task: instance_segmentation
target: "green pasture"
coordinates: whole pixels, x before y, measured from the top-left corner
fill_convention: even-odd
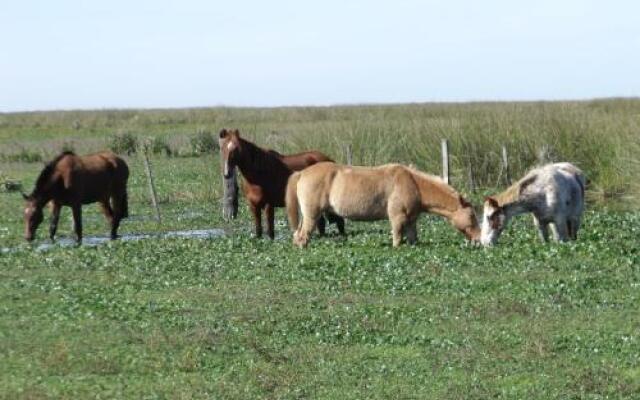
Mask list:
[[[19,183],[29,192],[43,163],[10,155],[37,154],[45,160],[69,144],[81,153],[108,147],[113,135],[130,133],[140,138],[161,137],[175,154],[151,156],[163,220],[162,226],[154,220],[140,155],[124,156],[130,166],[130,218],[122,223],[121,234],[222,227],[228,235],[214,240],[158,239],[112,242],[101,246],[57,247],[42,252],[22,242],[22,199],[17,191],[0,192],[0,399],[131,398],[139,399],[209,398],[230,399],[640,399],[640,213],[638,209],[638,142],[640,135],[640,100],[609,100],[577,103],[517,103],[266,109],[216,109],[0,114],[0,178]],[[467,246],[462,236],[438,217],[422,216],[419,222],[419,244],[392,249],[388,223],[347,223],[348,239],[342,240],[330,226],[328,238],[313,238],[307,250],[295,249],[281,209],[276,213],[276,240],[253,239],[250,218],[242,201],[238,219],[229,223],[221,219],[219,160],[215,154],[193,155],[190,138],[197,133],[215,133],[222,127],[237,127],[258,143],[287,152],[316,147],[343,161],[345,144],[353,145],[355,163],[411,162],[428,171],[439,173],[439,141],[446,136],[452,147],[453,184],[479,205],[483,195],[500,188],[499,146],[509,145],[514,178],[536,161],[541,147],[549,159],[567,159],[581,166],[590,178],[588,210],[577,243],[540,244],[529,217],[516,218],[494,249]],[[85,236],[105,236],[108,229],[96,206],[85,206]],[[58,235],[71,238],[70,210],[64,208]],[[46,219],[39,231],[37,244],[46,243]],[[469,167],[475,176],[477,191],[468,186]]]

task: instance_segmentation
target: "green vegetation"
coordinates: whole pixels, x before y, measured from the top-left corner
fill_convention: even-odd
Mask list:
[[[515,219],[501,239],[501,246],[487,250],[466,245],[462,236],[442,220],[431,216],[420,219],[420,245],[392,249],[388,223],[347,223],[348,240],[333,236],[313,240],[307,250],[294,249],[282,210],[277,210],[276,241],[254,239],[246,205],[241,203],[239,219],[229,224],[221,221],[219,159],[209,151],[198,157],[170,157],[150,151],[164,225],[155,223],[140,155],[125,156],[130,167],[130,218],[122,223],[121,234],[224,226],[229,236],[215,240],[155,239],[36,251],[22,241],[22,199],[18,191],[0,193],[0,398],[220,398],[349,399],[353,398],[478,399],[494,398],[561,399],[631,399],[640,398],[640,214],[637,210],[637,154],[640,100],[614,100],[597,102],[380,106],[320,108],[70,112],[0,115],[0,154],[11,155],[24,148],[49,158],[68,142],[80,153],[107,148],[114,132],[133,132],[140,143],[164,142],[178,155],[192,155],[191,138],[197,130],[215,132],[222,126],[236,127],[259,143],[286,152],[315,147],[343,160],[345,143],[353,144],[355,163],[412,162],[432,172],[439,172],[439,139],[446,136],[452,142],[454,184],[465,192],[470,161],[478,183],[486,188],[470,195],[477,205],[499,177],[499,145],[509,145],[514,178],[530,165],[544,143],[551,158],[573,159],[591,176],[591,201],[577,243],[542,245],[528,217]],[[29,192],[43,164],[4,158],[0,160],[0,180],[20,183]],[[84,207],[85,235],[106,235],[108,226],[94,205]],[[64,208],[58,235],[71,238],[70,210]],[[41,242],[46,236],[46,219],[38,233]],[[579,137],[586,145],[571,144]]]
[[[109,146],[109,149],[116,153],[121,154],[131,155],[137,152],[138,145],[138,141],[137,137],[133,134],[129,132],[124,132],[113,135],[111,138],[111,142]]]
[[[218,140],[210,131],[203,129],[199,129],[190,139],[192,150],[194,154],[203,154],[215,152],[218,148]]]
[[[639,360],[640,253],[637,244],[640,214],[588,213],[581,241],[571,245],[539,245],[530,222],[521,220],[506,233],[503,246],[489,250],[465,246],[460,235],[442,221],[424,217],[421,223],[421,245],[392,250],[386,224],[350,224],[351,235],[345,243],[335,237],[316,240],[307,251],[292,248],[288,234],[274,242],[251,239],[243,228],[232,237],[210,241],[178,240],[119,242],[94,248],[62,248],[42,253],[25,249],[1,256],[0,373],[1,391],[6,398],[84,398],[91,397],[166,398],[425,398],[504,399],[636,398],[640,395]]]

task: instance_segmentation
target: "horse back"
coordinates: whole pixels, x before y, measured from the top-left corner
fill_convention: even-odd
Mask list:
[[[126,186],[129,174],[129,168],[124,160],[111,152],[105,151],[75,158],[72,162],[72,169],[65,172],[63,176],[67,176],[70,184],[64,185],[83,203],[89,203],[109,197],[115,193],[119,193],[126,190]],[[63,167],[68,168],[68,165]]]
[[[301,187],[306,200],[317,199],[322,203],[321,207],[330,209],[341,216],[356,220],[378,220],[387,218],[389,200],[398,201],[404,205],[413,207],[418,200],[415,190],[407,190],[408,195],[403,197],[404,189],[415,189],[415,185],[409,173],[404,169],[393,165],[374,168],[358,167],[350,167],[327,162],[322,162],[308,168],[301,172],[302,177],[298,183],[299,192]],[[403,186],[412,186],[407,188]]]
[[[318,151],[309,151],[290,155],[281,156],[281,160],[284,162],[287,167],[293,171],[299,171],[317,163],[326,161],[331,162],[334,161],[324,154]]]

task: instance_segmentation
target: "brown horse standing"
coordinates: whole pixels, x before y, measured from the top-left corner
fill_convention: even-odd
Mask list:
[[[110,152],[102,152],[84,156],[78,156],[71,152],[63,152],[44,167],[38,178],[33,192],[29,195],[23,194],[26,202],[24,213],[25,225],[25,240],[33,241],[37,229],[43,218],[42,208],[50,201],[52,213],[49,232],[51,240],[55,238],[61,207],[68,206],[72,208],[74,224],[74,230],[79,244],[82,240],[81,205],[90,203],[99,202],[103,212],[111,226],[110,239],[117,239],[117,232],[121,219],[128,217],[127,186],[129,171],[127,164],[120,158]]]
[[[232,130],[222,129],[219,134],[220,144],[223,160],[223,174],[226,179],[230,177],[234,167],[238,167],[244,178],[242,187],[255,222],[255,235],[260,238],[262,234],[262,224],[261,219],[262,209],[265,209],[269,238],[274,239],[274,207],[285,207],[285,195],[288,178],[294,171],[298,171],[322,161],[333,161],[320,151],[311,151],[290,155],[283,155],[275,151],[263,149],[253,143],[241,138],[238,130]],[[340,233],[344,235],[344,220],[340,217],[327,213],[326,216],[329,221],[336,224]],[[318,227],[320,234],[324,234],[326,222],[321,216],[318,221]]]

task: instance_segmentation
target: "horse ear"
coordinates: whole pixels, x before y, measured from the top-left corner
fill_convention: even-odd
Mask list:
[[[494,208],[499,208],[499,205],[496,199],[490,196],[485,198],[485,202],[487,202]]]
[[[23,192],[20,192],[24,200],[29,200],[29,196]]]
[[[227,136],[228,132],[227,130],[223,128],[219,133],[219,137],[220,139],[224,139]]]
[[[240,137],[240,133],[238,129],[235,129],[233,132],[234,135],[239,138]]]

